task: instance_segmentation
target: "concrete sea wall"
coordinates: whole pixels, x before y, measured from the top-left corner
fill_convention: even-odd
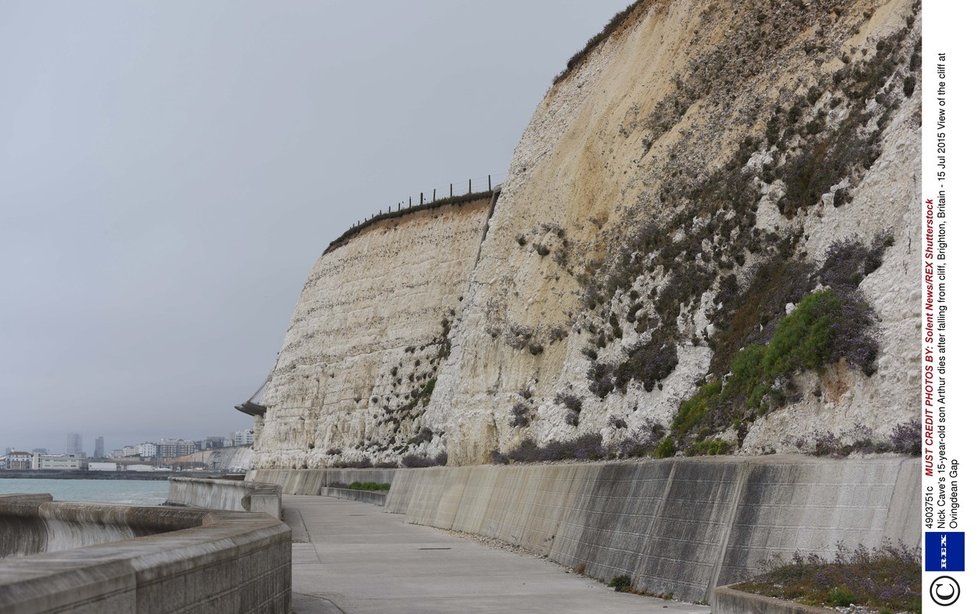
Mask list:
[[[875,547],[887,539],[919,546],[919,460],[914,458],[824,459],[798,456],[666,459],[658,461],[510,466],[473,466],[397,470],[386,504],[387,511],[406,514],[409,522],[483,535],[515,544],[569,567],[583,565],[586,574],[606,581],[620,574],[629,575],[636,589],[669,594],[686,601],[708,601],[714,587],[739,581],[759,572],[759,564],[777,553],[789,558],[796,550],[833,556],[837,543]]]
[[[4,554],[32,554],[0,560],[0,611],[22,614],[59,613],[86,614],[234,612],[288,613],[291,608],[291,532],[286,525],[264,514],[92,504],[67,504],[33,496],[0,497],[0,544],[9,549],[11,527],[47,525],[55,518],[71,528],[65,534],[106,536],[105,526],[132,522],[131,533],[145,535],[139,539],[103,543],[54,552],[48,550],[60,544],[34,540],[34,552],[8,552]]]
[[[334,497],[340,499],[358,501],[384,507],[388,493],[381,491],[372,491],[353,489],[330,487],[322,488],[322,496]]]
[[[167,505],[180,505],[210,509],[234,511],[265,512],[276,518],[281,518],[281,486],[258,482],[189,478],[170,478]]]
[[[323,469],[302,470],[296,469],[259,469],[249,471],[246,475],[245,482],[258,482],[279,485],[282,490],[282,494],[293,495],[318,495],[321,489],[326,483],[327,470]]]
[[[346,468],[342,469],[258,469],[249,471],[246,476],[246,482],[261,482],[280,486],[283,494],[296,495],[319,495],[323,487],[336,483],[348,484],[357,481],[364,482],[391,483],[399,469],[363,469]]]
[[[0,495],[0,558],[28,556],[44,552],[58,552],[93,545],[119,541],[196,526],[200,518],[177,509],[115,505],[99,505],[63,502],[53,503],[50,494],[36,495]]]

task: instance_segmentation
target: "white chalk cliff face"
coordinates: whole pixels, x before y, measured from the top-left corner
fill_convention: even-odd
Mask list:
[[[450,464],[484,463],[495,449],[506,453],[527,439],[542,444],[598,433],[609,450],[643,436],[654,424],[688,454],[706,440],[738,453],[809,450],[818,439],[886,441],[892,430],[917,416],[919,387],[919,7],[912,1],[701,2],[677,1],[641,1],[546,94],[515,150],[508,179],[491,211],[487,202],[420,212],[371,226],[319,260],[303,292],[268,390],[266,418],[255,447],[259,467],[323,466],[360,460],[393,461],[408,453],[432,457],[445,450]],[[768,347],[779,323],[812,293],[836,293],[863,325],[809,364],[771,381],[760,401],[737,397],[735,366],[743,348]],[[690,398],[706,400],[696,423],[678,428],[677,411]]]
[[[407,213],[394,219],[378,221],[327,251],[316,263],[303,290],[262,401],[268,409],[254,443],[256,467],[317,467],[369,458],[373,461],[393,460],[410,451],[423,454],[444,447],[444,442],[418,424],[436,381],[440,363],[449,351],[447,331],[456,321],[489,214],[491,198],[481,197],[467,202]]]

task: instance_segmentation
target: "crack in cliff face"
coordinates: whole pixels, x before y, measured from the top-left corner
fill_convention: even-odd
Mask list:
[[[639,1],[580,56],[547,94],[514,154],[507,185],[483,204],[434,209],[372,223],[332,244],[309,277],[269,388],[266,426],[257,446],[260,466],[305,466],[432,461],[446,449],[451,463],[486,462],[494,449],[529,456],[559,453],[614,456],[808,450],[816,433],[861,433],[860,424],[874,424],[868,438],[881,441],[912,413],[915,383],[904,375],[914,308],[906,299],[916,278],[912,251],[889,248],[918,241],[910,204],[917,195],[913,155],[919,120],[919,4],[909,0],[873,1],[809,0],[698,3]],[[871,352],[857,330],[851,346],[813,343],[821,358],[752,371],[741,368],[776,340],[781,327],[798,327],[804,313],[837,316],[840,309],[878,332],[879,348]],[[856,284],[837,272],[861,270]]]

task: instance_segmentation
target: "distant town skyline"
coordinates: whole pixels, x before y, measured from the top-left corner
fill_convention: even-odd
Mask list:
[[[462,3],[451,0],[356,3],[274,3],[249,0],[194,2],[41,2],[13,0],[0,4],[0,200],[0,273],[5,285],[0,310],[0,401],[5,409],[0,444],[64,450],[66,431],[83,434],[90,452],[95,435],[104,435],[107,450],[138,439],[224,433],[249,427],[252,419],[232,409],[256,391],[272,366],[306,275],[323,248],[357,220],[431,188],[506,174],[514,146],[555,74],[628,0]]]
[[[250,445],[251,441],[244,441],[244,433],[250,432],[252,428],[249,424],[244,430],[233,430],[222,433],[211,433],[203,435],[175,437],[151,436],[140,438],[136,440],[120,442],[116,445],[107,445],[104,436],[92,434],[90,438],[92,442],[90,450],[85,448],[85,433],[68,433],[64,438],[65,442],[64,446],[52,448],[28,445],[18,445],[14,443],[0,441],[0,452],[11,450],[54,455],[64,455],[81,454],[89,458],[100,458],[98,451],[100,444],[105,457],[128,446],[136,446],[146,443],[154,443],[164,440],[181,440],[195,442],[204,441],[218,437],[225,439],[228,446]]]

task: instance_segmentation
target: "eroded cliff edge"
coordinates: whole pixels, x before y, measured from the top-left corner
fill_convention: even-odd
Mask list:
[[[479,463],[527,444],[600,438],[602,448],[624,454],[641,444],[656,443],[660,453],[807,451],[853,443],[880,450],[917,415],[919,387],[919,6],[913,2],[637,2],[551,87],[515,150],[508,179],[492,209],[487,202],[439,214],[441,208],[376,223],[320,258],[305,288],[265,396],[267,412],[255,445],[258,467],[294,467],[396,461],[407,454],[432,458],[445,451],[451,464]]]

